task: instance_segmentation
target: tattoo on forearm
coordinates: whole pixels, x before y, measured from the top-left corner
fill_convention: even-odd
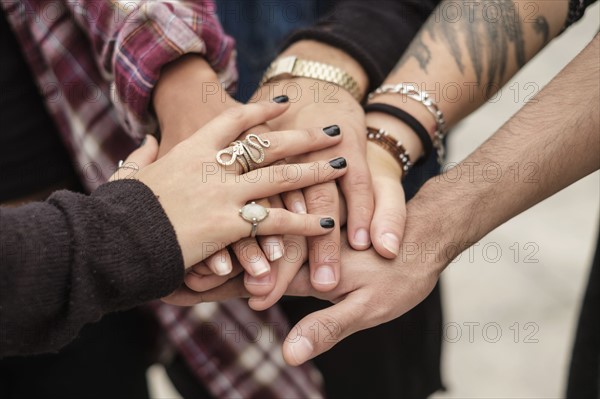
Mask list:
[[[519,68],[526,63],[525,43],[522,24],[518,11],[512,0],[490,0],[473,6],[473,2],[451,2],[454,8],[462,13],[456,19],[444,12],[437,12],[432,15],[415,38],[395,68],[396,71],[411,58],[415,58],[424,72],[428,74],[428,67],[434,55],[423,39],[426,33],[434,41],[442,42],[449,51],[460,72],[464,74],[468,62],[473,69],[478,84],[496,85],[503,80],[509,59],[509,54],[513,55]],[[544,16],[538,16],[534,23],[534,28],[537,33],[543,35],[544,42],[548,42],[549,32],[548,22]],[[487,81],[483,81],[485,73]]]
[[[421,36],[416,36],[413,40],[409,49],[411,52],[411,56],[415,57],[419,64],[421,69],[426,71],[427,66],[431,59],[431,53],[429,49],[423,42]],[[408,55],[408,49],[406,53]]]

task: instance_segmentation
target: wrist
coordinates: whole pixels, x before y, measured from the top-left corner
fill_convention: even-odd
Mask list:
[[[384,93],[376,96],[376,97],[369,101],[369,103],[384,103],[398,108],[408,113],[424,126],[432,139],[437,128],[436,120],[432,116],[425,106],[417,101],[410,99],[405,96],[397,94]]]
[[[347,91],[334,84],[317,79],[302,77],[291,77],[274,80],[266,83],[258,89],[252,101],[268,101],[280,95],[285,95],[289,97],[289,101],[292,107],[297,106],[303,106],[311,104],[334,104],[332,105],[352,103],[357,105],[355,107],[360,107],[359,102]]]
[[[176,143],[188,137],[203,125],[226,109],[236,104],[235,100],[229,96],[221,84],[216,73],[201,56],[194,54],[188,54],[165,66],[161,71],[161,75],[153,94],[153,105],[159,124],[161,135],[161,148],[165,141]]]
[[[378,112],[370,112],[366,114],[366,126],[378,129],[383,129],[391,136],[403,144],[410,157],[410,161],[414,164],[420,159],[424,152],[422,143],[417,135],[410,127],[400,120],[390,115]]]
[[[428,273],[438,275],[442,273],[446,267],[462,250],[462,246],[455,242],[447,228],[448,221],[441,217],[440,212],[441,203],[430,201],[430,197],[417,195],[407,203],[407,214],[405,226],[405,234],[402,244],[402,255],[398,258],[398,262],[417,264]],[[424,185],[421,190],[425,189]]]
[[[338,48],[313,40],[302,40],[294,43],[280,54],[278,58],[290,56],[295,56],[302,59],[319,62],[325,64],[341,69],[353,78],[358,84],[360,94],[360,98],[364,98],[366,91],[369,86],[369,81],[368,76],[360,63],[342,50]],[[324,85],[328,82],[321,81]]]
[[[390,184],[401,184],[402,179],[406,176],[401,165],[387,150],[378,144],[367,140],[367,161],[374,181],[383,178],[390,178]]]
[[[481,218],[489,208],[478,192],[470,187],[464,187],[461,182],[451,181],[441,175],[427,181],[411,201],[407,203],[406,235],[404,240],[407,244],[409,256],[415,256],[419,257],[424,266],[439,274],[462,252],[481,239],[487,232],[483,226]]]

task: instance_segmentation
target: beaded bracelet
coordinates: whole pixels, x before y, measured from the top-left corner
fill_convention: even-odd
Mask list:
[[[376,129],[371,127],[367,127],[367,138],[368,140],[377,144],[391,154],[399,163],[403,172],[403,177],[406,176],[413,164],[412,163],[408,152],[401,142],[388,134],[384,129]]]
[[[424,152],[424,156],[419,159],[415,164],[418,164],[428,159],[433,149],[433,144],[430,135],[422,124],[410,114],[403,110],[392,105],[381,103],[369,103],[364,108],[365,113],[376,112],[384,113],[394,117],[403,122],[411,128],[418,137],[423,147]]]

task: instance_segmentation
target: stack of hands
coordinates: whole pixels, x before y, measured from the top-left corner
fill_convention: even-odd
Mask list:
[[[160,146],[152,137],[126,161],[137,166],[120,169],[114,178],[135,177],[153,189],[175,229],[186,268],[185,284],[163,300],[168,303],[187,306],[202,302],[248,297],[251,309],[264,310],[275,304],[283,295],[312,296],[334,302],[333,306],[306,316],[292,330],[283,347],[284,359],[295,366],[323,353],[349,334],[393,320],[419,304],[433,289],[441,273],[453,258],[500,224],[598,168],[598,154],[586,142],[597,135],[597,118],[592,117],[576,140],[563,134],[559,124],[547,124],[548,129],[537,131],[521,121],[526,120],[532,126],[548,116],[544,102],[556,97],[571,76],[596,82],[598,35],[564,72],[537,97],[539,102],[525,108],[456,168],[478,165],[479,169],[452,182],[429,180],[409,204],[405,203],[401,162],[380,146],[366,138],[367,125],[393,132],[416,162],[425,151],[414,131],[400,120],[377,112],[366,113],[351,93],[316,80],[297,78],[269,83],[260,88],[250,105],[239,105],[223,91],[214,73],[200,57],[187,56],[166,68],[154,92],[154,105],[162,134]],[[509,172],[493,183],[473,175],[488,163],[496,163],[506,172],[514,164],[533,159],[540,167],[539,184],[511,180]],[[363,71],[351,60],[330,49],[327,59],[336,60],[357,78],[360,87],[369,87]],[[264,159],[246,163],[234,160],[226,166],[219,154],[244,155],[235,149],[244,141],[256,157],[264,151]],[[467,111],[484,101],[483,97],[454,106],[445,121],[454,124]],[[256,202],[255,210],[270,210],[254,223],[240,210],[249,202]],[[422,121],[425,108],[415,101],[401,105]],[[581,156],[578,163],[560,164],[556,159],[568,159],[564,151],[575,151]],[[594,114],[592,109],[580,103],[573,116]],[[297,94],[293,100],[284,94],[292,85]],[[433,118],[425,129],[430,133],[436,130]],[[289,49],[304,56],[301,45]],[[204,89],[199,91],[189,90],[190,84]]]
[[[187,306],[206,301],[219,301],[237,297],[249,297],[249,307],[261,311],[275,304],[283,295],[312,296],[339,303],[334,306],[306,317],[292,332],[297,338],[285,342],[284,357],[291,364],[299,364],[327,350],[345,336],[395,318],[414,306],[429,294],[438,278],[435,269],[416,268],[409,262],[398,262],[405,226],[406,210],[400,165],[387,151],[366,141],[366,121],[362,106],[347,92],[338,88],[331,96],[332,86],[319,82],[316,92],[310,79],[301,78],[294,81],[302,93],[293,101],[281,93],[284,83],[263,86],[249,105],[240,105],[223,93],[218,93],[200,109],[183,114],[190,118],[169,118],[170,108],[183,103],[180,99],[176,102],[158,86],[155,102],[163,136],[160,146],[152,136],[124,163],[139,165],[140,171],[127,167],[119,169],[113,179],[135,177],[154,191],[175,228],[186,268],[185,285],[164,300],[168,303]],[[239,162],[224,166],[217,162],[216,154],[236,140],[244,140],[248,134],[255,134],[270,143],[264,150],[265,158],[256,169],[245,173]],[[268,216],[257,224],[257,238],[250,238],[252,225],[240,216],[239,210],[251,200],[269,210]],[[180,78],[182,70],[203,60],[189,56],[175,67]],[[177,89],[175,78],[170,82],[168,69],[163,76],[165,91]],[[390,306],[389,296],[397,296],[396,305]],[[190,136],[180,141],[171,138]],[[321,331],[315,335],[315,324]],[[169,133],[176,130],[181,136]],[[190,135],[202,123],[202,127]]]

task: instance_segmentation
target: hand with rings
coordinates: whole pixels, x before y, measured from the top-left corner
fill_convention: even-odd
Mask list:
[[[265,155],[263,148],[270,148],[270,141],[261,139],[257,134],[248,134],[245,140],[232,142],[229,147],[217,153],[217,162],[224,166],[230,166],[237,160],[243,169],[244,173],[248,172],[264,161]],[[229,159],[224,159],[223,155],[228,155]],[[258,153],[258,156],[255,155],[252,149]]]
[[[340,137],[330,137],[317,128],[313,129],[265,133],[248,139],[254,143],[270,143],[263,154],[252,158],[252,170],[245,174],[240,174],[240,168],[224,166],[216,160],[216,154],[239,136],[241,132],[282,114],[288,108],[288,104],[268,103],[258,103],[232,108],[210,122],[188,139],[177,145],[162,158],[136,172],[136,178],[147,185],[158,198],[173,226],[182,252],[186,269],[223,249],[228,245],[251,235],[279,235],[288,234],[311,236],[324,234],[332,229],[336,222],[328,215],[300,215],[281,209],[268,209],[251,201],[335,179],[345,174],[346,166],[344,158],[302,164],[272,165],[278,161],[304,152],[329,147],[339,142]],[[217,262],[205,265],[217,275],[228,275],[232,270],[223,270]]]

